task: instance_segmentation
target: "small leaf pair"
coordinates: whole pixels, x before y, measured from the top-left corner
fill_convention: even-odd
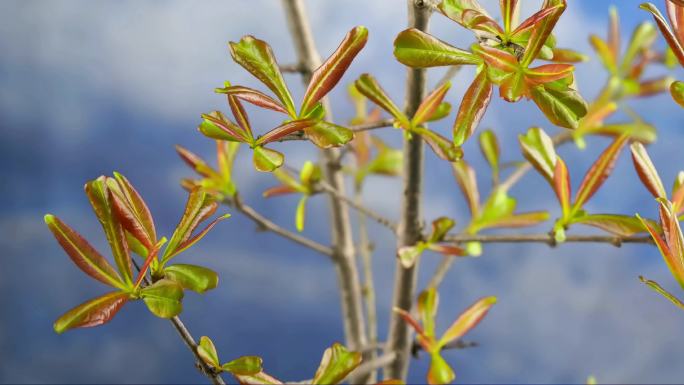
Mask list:
[[[660,177],[653,163],[644,146],[640,143],[634,143],[630,146],[634,167],[642,183],[656,199],[668,199],[667,193]],[[672,186],[670,201],[672,205],[672,209],[676,215],[680,215],[684,214],[684,171],[680,171],[677,176]]]
[[[302,195],[297,206],[295,218],[296,229],[300,232],[304,230],[306,204],[310,196],[317,192],[316,187],[317,183],[320,182],[322,175],[320,167],[307,160],[300,171],[299,181],[287,172],[281,169],[273,171],[273,175],[283,184],[269,189],[263,192],[263,196],[266,198],[297,193]]]
[[[391,99],[379,84],[375,78],[368,74],[362,74],[355,83],[357,90],[371,101],[390,114],[395,120],[395,127],[403,129],[407,135],[418,134],[424,139],[438,157],[451,162],[458,161],[462,156],[462,150],[450,141],[439,134],[426,128],[424,124],[428,122],[441,119],[448,115],[450,110],[450,105],[443,100],[451,85],[449,82],[439,86],[424,98],[413,116],[409,118]]]
[[[397,308],[393,309],[400,316],[416,331],[418,343],[430,355],[431,361],[427,379],[428,384],[448,384],[454,381],[455,375],[453,369],[449,366],[441,355],[441,351],[443,347],[461,338],[479,323],[497,301],[496,297],[491,296],[480,299],[463,312],[438,340],[436,336],[435,318],[437,313],[438,301],[438,294],[435,288],[430,288],[419,295],[417,305],[420,322],[414,318],[410,313],[402,309]]]
[[[651,3],[644,3],[639,7],[651,13],[657,25],[668,44],[672,52],[681,65],[684,66],[684,3],[677,0],[668,0],[666,3],[667,14],[670,21],[670,26],[667,22],[656,6]],[[673,98],[680,106],[684,107],[684,83],[679,81],[671,83],[670,90]]]
[[[334,343],[331,347],[327,348],[324,353],[318,368],[310,384],[337,384],[341,382],[355,369],[360,365],[362,358],[360,353],[348,351],[344,346],[338,343]],[[277,384],[281,385],[284,383],[262,371],[258,373],[247,375],[233,373],[240,384]]]
[[[257,374],[262,371],[262,359],[257,356],[244,356],[223,364],[220,363],[217,351],[213,342],[209,337],[202,336],[197,347],[197,352],[204,362],[216,373],[227,372],[237,376],[249,376]]]
[[[216,221],[191,238],[192,233],[200,222],[208,218],[216,208],[204,209],[199,217],[190,207],[191,202],[197,201],[199,190],[192,193],[180,224],[167,246],[160,262],[158,255],[167,238],[157,239],[154,222],[147,206],[137,191],[123,175],[115,173],[113,178],[101,177],[86,184],[85,191],[107,238],[115,261],[116,269],[82,236],[51,213],[45,216],[45,222],[60,245],[71,259],[85,274],[117,290],[81,304],[60,317],[54,324],[55,332],[60,333],[72,328],[98,326],[111,320],[124,304],[131,300],[142,299],[153,314],[163,318],[170,318],[180,313],[182,309],[183,288],[202,292],[216,286],[219,277],[212,270],[192,265],[175,265],[164,269],[165,262],[191,246],[204,236]],[[130,249],[146,259],[134,281]],[[148,269],[152,271],[153,283],[147,286],[142,285]]]
[[[684,288],[684,240],[677,215],[672,203],[664,198],[658,198],[659,205],[660,223],[662,230],[662,234],[650,223],[637,215],[653,239],[660,253],[663,257],[671,273],[683,290]],[[682,309],[684,309],[684,304],[683,302],[660,286],[657,282],[640,277],[641,281]]]
[[[463,256],[467,255],[466,251],[452,244],[442,243],[449,230],[453,228],[456,222],[452,219],[447,217],[440,217],[432,222],[432,229],[431,233],[427,239],[419,242],[415,245],[411,246],[405,246],[398,249],[397,255],[401,263],[404,268],[409,268],[413,266],[418,258],[426,249],[437,252],[446,256]]]
[[[212,167],[200,157],[179,145],[176,146],[176,150],[183,161],[185,161],[194,171],[203,178],[197,179],[191,179],[187,178],[182,180],[181,184],[186,190],[191,191],[196,188],[199,188],[215,197],[217,201],[221,201],[225,199],[234,197],[237,191],[237,187],[232,177],[232,170],[235,157],[239,148],[240,144],[235,142],[231,142],[216,140],[218,169]]]
[[[578,223],[596,227],[617,235],[626,236],[645,231],[645,229],[637,219],[630,216],[615,214],[589,214],[582,208],[598,190],[609,176],[622,149],[628,140],[628,136],[624,134],[615,139],[603,152],[593,164],[585,175],[573,201],[571,194],[571,185],[568,170],[563,160],[557,155],[552,141],[544,131],[539,128],[531,128],[526,135],[520,135],[519,140],[524,156],[532,165],[549,183],[556,194],[563,213],[554,226],[555,241],[562,243],[565,239],[565,230],[572,224]]]

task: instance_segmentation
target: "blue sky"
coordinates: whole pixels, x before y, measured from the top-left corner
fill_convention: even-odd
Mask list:
[[[55,335],[51,323],[65,310],[105,290],[73,267],[41,221],[47,211],[60,216],[104,251],[106,244],[81,188],[85,181],[116,170],[126,174],[148,201],[161,233],[170,232],[181,214],[185,194],[177,182],[192,173],[177,159],[173,145],[178,143],[211,159],[214,144],[195,131],[201,112],[225,108],[224,99],[211,91],[225,81],[253,86],[258,84],[230,60],[226,44],[250,33],[270,42],[282,64],[295,61],[280,2],[274,0],[230,1],[65,1],[7,0],[0,3],[0,160],[2,167],[0,222],[0,291],[0,382],[131,383],[204,381],[169,323],[151,316],[141,303],[129,305],[107,326]],[[684,376],[683,314],[637,281],[640,273],[676,292],[677,287],[655,249],[647,246],[565,245],[553,250],[541,245],[495,245],[486,247],[481,258],[456,262],[442,287],[439,324],[443,329],[465,307],[480,296],[495,295],[501,300],[469,338],[478,342],[479,348],[447,353],[460,382],[491,383],[578,383],[592,373],[603,383],[679,382]],[[249,354],[262,355],[267,371],[288,381],[311,377],[325,348],[342,337],[334,270],[327,259],[267,233],[256,233],[253,224],[238,214],[221,224],[181,261],[209,266],[221,274],[220,288],[203,296],[187,294],[183,318],[196,336],[211,335],[224,359]],[[403,97],[405,68],[391,57],[392,38],[407,24],[403,1],[308,1],[318,47],[324,55],[332,51],[346,31],[358,23],[368,26],[371,39],[342,81],[347,83],[363,72],[373,73],[398,102]],[[682,159],[684,114],[666,95],[627,103],[659,129],[659,138],[649,150],[667,185],[684,165]],[[591,210],[655,215],[655,204],[635,175],[628,157],[623,153],[614,174],[587,207]],[[520,159],[516,136],[535,124],[557,133],[530,101],[512,105],[494,100],[480,128],[494,128],[502,143],[504,161]],[[447,165],[427,153],[425,220],[447,215],[463,224],[468,213]],[[558,43],[589,53],[588,33],[605,34],[609,1],[572,1],[558,28]],[[293,229],[294,199],[263,200],[259,192],[275,184],[272,176],[254,173],[246,150],[235,164],[238,187],[249,203],[283,225]],[[372,224],[370,233],[377,246],[374,262],[381,338],[386,335],[394,262],[394,241],[387,231]],[[522,209],[548,208],[557,216],[556,198],[541,178],[530,173],[512,192]],[[396,219],[401,188],[399,180],[379,178],[368,182],[365,200],[383,214]],[[583,152],[571,145],[561,150],[576,183],[608,141],[593,138]],[[577,80],[581,93],[591,100],[606,79],[596,59],[577,67]],[[305,235],[327,243],[327,212],[323,196],[311,201]],[[471,44],[471,35],[440,15],[433,16],[432,31],[437,36],[462,47]],[[619,0],[624,35],[647,17],[634,0]],[[316,150],[304,142],[279,145],[293,166],[316,157]],[[343,90],[332,93],[335,117],[343,123],[353,113]],[[456,104],[468,84],[473,71],[464,70],[456,78],[448,99]],[[473,142],[465,147],[484,187],[488,176]],[[419,286],[424,287],[440,258],[429,254],[422,261]],[[415,361],[409,378],[416,382],[425,377],[426,358]],[[252,112],[254,127],[273,127],[273,115]],[[296,99],[304,93],[295,75],[286,76]],[[380,135],[395,146],[401,142],[400,132],[388,130]],[[432,127],[448,134],[453,116]],[[529,14],[541,1],[528,1],[524,13]],[[482,1],[496,15],[496,1]],[[429,77],[433,83],[442,75],[438,69]],[[549,222],[533,231],[548,231]],[[574,233],[587,233],[592,230],[578,227]]]

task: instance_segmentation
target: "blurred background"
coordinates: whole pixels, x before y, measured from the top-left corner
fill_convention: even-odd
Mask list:
[[[295,63],[295,55],[279,0],[140,1],[6,0],[0,2],[0,151],[2,169],[0,223],[0,383],[113,383],[206,382],[193,365],[193,358],[168,322],[153,317],[141,303],[130,304],[105,326],[54,334],[51,322],[68,309],[107,290],[78,270],[55,242],[41,219],[46,212],[57,214],[105,253],[107,244],[82,190],[84,181],[119,170],[133,182],[151,207],[160,233],[169,234],[180,217],[186,195],[178,180],[194,174],[178,159],[173,146],[178,143],[213,161],[215,144],[196,131],[201,113],[226,108],[225,99],[212,91],[224,81],[263,88],[230,59],[226,44],[250,33],[271,43],[280,63]],[[677,293],[677,286],[655,248],[642,245],[563,245],[553,250],[543,245],[490,245],[480,258],[457,261],[442,287],[437,329],[443,330],[466,307],[481,296],[496,295],[500,300],[483,322],[466,337],[480,347],[446,353],[461,383],[582,383],[593,373],[601,383],[680,383],[684,377],[684,314],[638,281],[640,273]],[[335,271],[326,258],[269,233],[256,233],[254,224],[237,212],[178,261],[213,267],[222,276],[218,289],[203,295],[187,294],[182,318],[195,336],[210,335],[224,360],[242,355],[261,354],[267,372],[285,380],[311,379],[325,347],[343,339]],[[307,1],[318,48],[324,56],[333,51],[345,32],[359,23],[370,28],[369,42],[331,96],[337,121],[345,122],[354,114],[344,86],[364,72],[372,72],[397,102],[403,100],[405,67],[392,58],[392,39],[407,24],[404,1]],[[609,1],[571,1],[557,28],[558,45],[590,54],[592,60],[576,67],[580,92],[591,101],[607,78],[587,41],[590,33],[606,35]],[[667,94],[626,103],[658,129],[659,139],[648,149],[667,185],[684,165],[684,115]],[[623,152],[613,175],[588,205],[589,211],[656,216],[655,203],[637,178],[627,154]],[[479,129],[492,128],[500,136],[504,161],[520,160],[516,136],[535,124],[558,133],[531,102],[508,104],[495,97]],[[248,151],[242,151],[236,163],[237,186],[246,201],[281,225],[294,230],[295,196],[265,200],[260,193],[277,182],[271,175],[254,172]],[[469,214],[448,166],[427,151],[425,221],[447,214],[463,224]],[[371,224],[371,237],[377,246],[374,261],[381,341],[386,335],[395,259],[395,240],[384,228]],[[531,172],[512,190],[521,210],[549,208],[553,216],[559,215],[555,197],[542,178]],[[366,185],[366,203],[390,218],[397,218],[402,184],[398,179],[371,178]],[[561,150],[576,184],[609,139],[591,137],[583,151],[570,144]],[[329,242],[327,200],[322,195],[310,201],[305,235],[324,243]],[[465,48],[473,42],[470,33],[441,15],[433,15],[431,32],[442,39]],[[635,25],[651,17],[637,8],[640,1],[616,1],[622,20],[623,46]],[[311,144],[289,142],[275,146],[286,153],[288,163],[297,166],[318,154]],[[489,173],[473,139],[466,147],[467,157],[478,171],[482,190],[486,190]],[[463,69],[446,99],[456,105],[472,78],[473,69]],[[422,260],[419,288],[423,288],[441,257],[427,253]],[[260,132],[275,126],[274,116],[250,110],[254,128]],[[424,356],[413,362],[409,380],[423,382],[428,360]],[[285,75],[296,101],[304,93],[297,75]],[[399,147],[402,133],[389,129],[377,133],[389,143]],[[449,136],[453,115],[431,127]],[[542,1],[525,1],[522,15],[530,15]],[[489,0],[482,3],[498,17],[498,2]],[[548,232],[552,221],[529,231]],[[431,71],[433,85],[445,71]],[[591,229],[577,227],[571,233],[591,233]],[[654,66],[653,74],[666,73],[664,67]]]

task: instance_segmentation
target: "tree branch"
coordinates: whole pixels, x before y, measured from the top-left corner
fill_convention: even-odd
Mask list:
[[[343,195],[338,191],[334,189],[328,184],[324,182],[319,182],[318,186],[322,191],[331,195],[335,198],[344,202],[351,207],[380,224],[386,227],[396,234],[397,232],[397,226],[394,222],[370,209],[358,201]]]
[[[424,148],[422,138],[416,134],[404,139],[403,197],[397,243],[397,248],[413,245],[422,237],[422,187],[424,155]],[[407,374],[411,343],[411,330],[398,314],[393,313],[390,317],[386,354],[395,353],[397,358],[384,367],[384,378],[395,378],[405,380]],[[410,311],[416,290],[418,262],[411,268],[405,268],[397,260],[396,264],[392,307]],[[425,95],[427,73],[425,69],[413,69],[409,68],[407,72],[406,89],[406,102],[405,111],[408,116],[413,116]],[[427,0],[408,0],[409,27],[427,32],[431,10]]]
[[[330,248],[303,236],[285,229],[281,227],[259,213],[250,206],[242,202],[241,198],[236,194],[233,199],[226,199],[223,203],[235,208],[249,218],[264,230],[270,231],[294,242],[309,248],[321,254],[331,257],[333,256],[333,250]]]
[[[350,349],[354,350],[367,344],[366,328],[363,313],[363,301],[359,276],[355,260],[354,243],[348,209],[340,200],[330,196],[331,228],[332,233],[333,259],[335,263],[340,291],[346,344]],[[303,68],[307,69],[307,73],[302,79],[306,87],[310,79],[310,75],[321,63],[320,57],[316,51],[311,28],[305,10],[303,0],[283,0],[290,31],[295,44],[295,49],[299,62]],[[339,163],[340,157],[340,149],[328,149],[322,151],[325,179],[330,186],[341,194],[345,194],[344,176]],[[325,97],[322,101],[327,115],[327,120],[332,120],[330,105]],[[369,377],[360,377],[354,376],[354,383],[365,383]]]
[[[386,119],[375,122],[365,123],[357,125],[352,125],[347,127],[355,133],[388,127],[392,127],[394,123],[394,119]],[[276,141],[279,142],[296,141],[307,140],[307,139],[303,131],[299,131],[285,136]]]

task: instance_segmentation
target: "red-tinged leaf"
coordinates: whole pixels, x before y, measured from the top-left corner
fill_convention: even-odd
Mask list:
[[[143,199],[126,177],[114,171],[114,178],[107,178],[107,186],[112,195],[112,199],[113,207],[124,229],[130,233],[147,248],[151,248],[156,244],[157,240],[156,232],[154,222],[150,211]]]
[[[525,73],[525,79],[527,83],[534,86],[558,80],[572,76],[574,70],[574,66],[569,64],[547,64],[538,67],[527,69]]]
[[[117,268],[125,283],[129,287],[132,283],[132,264],[129,249],[124,230],[118,218],[115,214],[112,201],[111,193],[107,187],[105,177],[102,176],[95,180],[87,182],[84,188],[92,207],[102,226],[108,240]]]
[[[639,7],[651,13],[660,31],[675,55],[682,66],[684,66],[684,41],[679,41],[677,35],[673,32],[665,19],[656,6],[651,3],[643,3]],[[678,26],[677,28],[682,28]]]
[[[486,14],[474,9],[466,9],[462,14],[462,22],[469,30],[483,32],[486,37],[486,35],[495,36],[500,36],[504,34],[504,32],[498,24],[498,23]]]
[[[432,222],[430,235],[428,239],[428,243],[434,243],[442,241],[446,235],[456,224],[454,220],[450,218],[446,217],[440,217]]]
[[[579,124],[579,120],[587,114],[588,106],[582,97],[574,90],[569,88],[564,90],[553,89],[546,84],[534,87],[530,87],[530,96],[538,107],[552,123],[562,127],[573,129],[577,128]]]
[[[258,146],[272,142],[277,141],[290,134],[297,132],[302,131],[316,124],[315,120],[306,119],[301,120],[296,120],[285,123],[273,129],[257,139],[254,143]]]
[[[638,90],[636,96],[642,97],[646,97],[660,94],[669,90],[674,80],[671,76],[662,76],[656,78],[645,81],[638,83]]]
[[[477,44],[473,44],[471,48],[473,52],[482,58],[487,65],[508,74],[518,72],[520,68],[521,68],[517,58],[509,52],[495,48]]]
[[[468,203],[470,211],[471,217],[477,217],[479,214],[480,198],[475,171],[464,159],[458,162],[452,163],[452,169],[457,182],[462,192]]]
[[[481,70],[475,78],[467,90],[462,100],[453,128],[454,144],[458,146],[462,145],[473,134],[484,114],[490,102],[493,88],[485,70]]]
[[[680,45],[684,45],[684,0],[670,0],[665,2],[667,14],[673,29],[673,31]]]
[[[393,312],[403,319],[409,326],[411,326],[419,337],[419,340],[427,352],[431,350],[430,341],[432,340],[425,332],[422,326],[412,317],[410,313],[405,310],[395,307],[394,306]]]
[[[642,223],[640,219],[633,216],[614,214],[589,214],[573,218],[572,222],[573,224],[577,223],[595,227],[622,237],[627,237],[636,234],[646,232],[647,230]],[[656,223],[649,221],[651,226],[656,227]]]
[[[621,46],[619,17],[617,11],[617,9],[613,6],[611,6],[609,12],[610,22],[608,30],[608,45],[613,57],[617,58],[619,54]]]
[[[422,127],[419,127],[412,130],[412,132],[419,134],[422,138],[439,158],[452,162],[459,161],[463,155],[463,151],[459,146],[455,146],[452,142],[439,134]]]
[[[269,96],[257,90],[241,86],[229,86],[227,87],[215,89],[215,92],[225,94],[231,96],[260,107],[287,114],[288,112],[282,104]]]
[[[233,123],[229,120],[219,111],[215,111],[209,114],[202,114],[203,122],[199,125],[198,129],[201,133],[210,138],[219,140],[251,143],[252,139],[244,130]]]
[[[271,172],[281,167],[284,161],[284,155],[277,151],[259,146],[258,146],[253,149],[253,162],[256,170],[262,172]]]
[[[661,223],[664,237],[666,242],[670,249],[673,257],[673,262],[677,267],[679,272],[678,281],[684,282],[684,259],[684,237],[681,230],[678,218],[671,203],[665,199],[658,199],[660,205],[659,210]]]
[[[438,10],[445,16],[467,28],[463,21],[463,14],[465,11],[470,9],[475,10],[484,15],[489,17],[489,16],[485,9],[481,6],[477,0],[442,0],[437,6]]]
[[[538,21],[534,23],[534,28],[531,28],[531,33],[521,61],[522,66],[526,68],[536,58],[552,32],[561,15],[567,6],[566,0],[547,0],[544,4],[545,8],[553,9]]]
[[[467,51],[454,47],[449,44],[415,28],[410,28],[399,33],[394,42],[394,55],[399,62],[408,66],[415,68],[425,68],[439,66],[466,65],[471,64],[478,64],[482,61],[478,57]]]
[[[468,255],[467,251],[457,246],[449,244],[443,244],[429,244],[428,249],[441,254],[445,256],[450,256],[454,257],[459,256],[464,256]]]
[[[440,348],[451,342],[461,338],[470,330],[477,325],[490,309],[497,301],[496,297],[490,296],[481,299],[464,311],[449,328],[438,342]]]
[[[499,177],[499,167],[500,147],[495,133],[491,130],[485,130],[480,134],[479,139],[480,150],[487,161],[492,171],[492,175],[494,183],[498,183]]]
[[[218,173],[202,159],[202,158],[183,147],[179,145],[175,146],[177,152],[183,161],[199,174],[207,178],[218,177]]]
[[[313,73],[304,97],[301,108],[301,114],[306,115],[339,81],[348,68],[355,57],[365,45],[368,37],[368,30],[362,26],[357,26],[348,33],[334,53],[317,69]]]
[[[572,50],[568,49],[556,48],[552,48],[553,56],[552,61],[556,62],[567,63],[572,63],[585,62],[589,60],[589,57],[579,52]]]
[[[293,118],[297,116],[293,101],[290,93],[285,83],[271,48],[267,43],[252,36],[244,36],[238,43],[232,42],[229,43],[230,52],[235,62],[239,64],[257,78],[276,94],[285,107],[289,114]]]
[[[428,95],[424,99],[419,106],[411,121],[411,123],[415,126],[419,125],[431,119],[441,104],[446,94],[451,86],[451,82],[446,82],[434,90]]]
[[[504,25],[504,31],[508,33],[514,28],[516,23],[517,23],[520,4],[518,0],[500,0],[499,3]]]
[[[197,348],[197,352],[204,362],[206,364],[212,368],[216,369],[220,367],[220,363],[217,351],[213,342],[210,338],[206,336],[202,336],[199,341]]]
[[[670,86],[670,90],[673,100],[675,100],[680,106],[684,108],[684,82],[678,81],[674,81]]]
[[[633,142],[630,147],[633,161],[635,169],[640,179],[644,185],[651,193],[656,198],[666,198],[667,194],[660,178],[643,144],[637,142]]]
[[[100,254],[79,234],[55,216],[48,214],[44,219],[48,227],[60,245],[69,256],[76,266],[89,276],[105,284],[122,289],[126,287],[117,272],[107,261],[104,257]]]
[[[253,375],[234,375],[236,379],[240,384],[245,385],[283,385],[283,382],[267,374],[262,371]]]
[[[426,335],[430,337],[435,337],[435,320],[439,299],[438,293],[434,287],[432,287],[420,293],[417,300],[417,307],[420,318]]]
[[[60,334],[69,329],[76,328],[94,327],[105,323],[111,320],[125,303],[129,300],[129,296],[126,292],[115,291],[93,299],[78,306],[70,310],[55,321],[53,327],[56,333]]]
[[[514,37],[518,37],[528,32],[533,28],[537,27],[538,24],[543,21],[552,13],[556,11],[556,9],[552,7],[546,7],[538,11],[526,19],[513,31],[512,36]]]
[[[161,246],[166,242],[166,238],[163,238],[160,243],[151,248],[147,249],[148,253],[143,264],[138,273],[136,279],[134,283],[134,288],[137,289],[141,284],[146,275],[149,268],[153,260],[157,260],[157,256]]]
[[[230,214],[224,214],[211,222],[202,230],[196,233],[195,235],[179,244],[174,252],[167,256],[167,260],[170,259],[186,250],[191,247],[200,240],[219,222],[230,217]]]
[[[643,276],[639,276],[640,281],[647,285],[652,289],[663,296],[670,301],[675,305],[684,310],[684,303],[673,295],[660,286],[657,282],[650,280],[645,279]]]
[[[675,179],[672,190],[672,198],[673,210],[679,215],[683,211],[684,207],[684,171],[680,171]]]
[[[522,96],[528,94],[528,88],[525,77],[524,73],[520,72],[516,72],[504,78],[501,83],[499,92],[501,97],[505,100],[509,102],[516,102],[520,100]]]
[[[284,185],[280,185],[280,186],[273,187],[266,190],[261,194],[265,198],[270,198],[270,197],[286,195],[295,193],[299,192],[297,189],[291,186]]]
[[[359,366],[362,360],[361,353],[348,351],[344,346],[338,343],[334,343],[331,347],[326,349],[313,379],[312,384],[336,384],[342,382],[346,376]]]
[[[322,149],[341,146],[351,141],[354,137],[354,132],[348,128],[325,121],[319,121],[314,124],[307,127],[304,130],[308,140],[318,147]]]
[[[405,385],[405,382],[401,381],[403,380],[395,379],[388,379],[379,382],[375,385]]]
[[[368,74],[362,74],[355,82],[356,87],[359,92],[370,100],[389,113],[396,119],[400,126],[406,129],[410,129],[411,126],[408,118],[396,105],[389,97],[379,84],[375,78]]]
[[[550,218],[550,214],[545,211],[535,211],[531,212],[521,213],[502,217],[490,222],[486,224],[486,228],[516,228],[533,226],[546,221]]]
[[[553,142],[549,136],[540,128],[529,128],[525,135],[519,135],[519,142],[524,156],[537,171],[553,186],[553,178],[555,171],[557,157]]]
[[[246,132],[248,137],[254,137],[251,128],[248,116],[244,107],[239,99],[235,96],[231,95],[227,95],[227,100],[232,113],[235,118],[238,125],[241,128]]]
[[[595,193],[609,176],[613,169],[621,150],[629,138],[626,134],[618,138],[608,147],[604,151],[597,160],[591,167],[585,176],[578,190],[574,204],[574,209],[581,208]]]
[[[429,117],[428,121],[430,122],[440,120],[446,117],[450,114],[451,110],[451,104],[447,102],[442,102],[444,103],[439,104],[433,114]]]
[[[169,241],[162,257],[162,263],[166,262],[171,256],[175,255],[184,243],[189,239],[196,228],[199,224],[209,218],[218,208],[218,204],[212,196],[199,189],[196,189],[190,192],[185,207],[184,212]]]
[[[564,219],[570,213],[571,187],[569,173],[564,161],[559,156],[556,162],[553,179],[553,187],[562,209]]]
[[[435,352],[431,354],[431,360],[427,376],[427,383],[431,385],[439,385],[448,384],[452,383],[455,379],[455,374],[450,366],[446,362],[442,357],[439,352]]]
[[[681,261],[681,257],[675,254],[675,250],[672,250],[666,241],[661,236],[654,227],[638,215],[637,216],[649,233],[654,241],[665,261],[671,273],[683,289],[684,287],[684,267]],[[663,222],[663,229],[664,231],[667,225]]]

